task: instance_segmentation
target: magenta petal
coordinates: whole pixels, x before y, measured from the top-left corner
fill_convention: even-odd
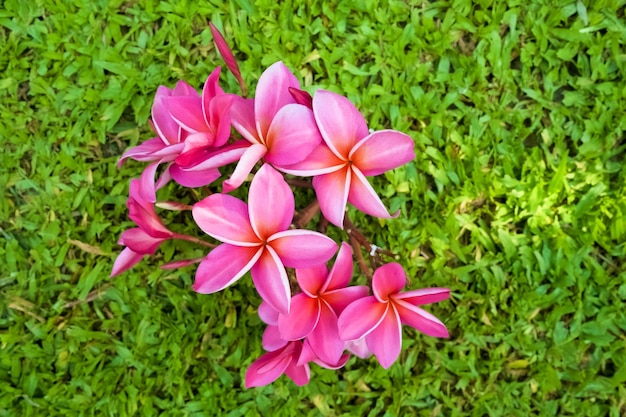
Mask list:
[[[205,170],[213,168],[218,168],[233,162],[238,161],[249,147],[251,146],[249,142],[244,140],[240,140],[236,142],[225,146],[210,152],[197,152],[193,155],[181,155],[181,163],[178,162],[178,158],[176,159],[177,163],[183,166],[185,170],[190,171]]]
[[[279,313],[274,309],[266,302],[261,302],[258,309],[258,314],[261,320],[268,325],[271,326],[277,327],[278,323]]]
[[[241,156],[240,160],[230,178],[223,183],[223,192],[229,192],[239,187],[246,179],[251,172],[256,163],[260,161],[267,152],[265,145],[259,144],[253,144],[245,150],[245,151]]]
[[[340,228],[343,228],[343,221],[347,202],[351,187],[351,180],[352,176],[350,168],[346,167],[337,171],[328,174],[317,176],[313,178],[313,186],[315,190],[320,207],[321,212],[328,221]]]
[[[171,116],[167,107],[166,100],[173,92],[165,86],[158,87],[151,111],[152,113],[152,122],[157,134],[162,141],[167,144],[174,144],[179,142],[179,135],[180,127]]]
[[[358,209],[363,212],[370,215],[381,218],[394,218],[399,215],[399,211],[391,215],[387,210],[375,191],[366,178],[354,165],[352,168],[352,179],[348,197],[348,201]]]
[[[303,292],[311,297],[317,296],[325,282],[328,274],[328,270],[325,264],[321,263],[320,264],[309,268],[300,268],[296,269],[296,277],[299,285]]]
[[[219,87],[219,80],[221,71],[221,67],[217,66],[208,77],[204,84],[202,92],[202,111],[205,117],[205,121],[208,126],[211,119],[210,112],[211,103],[216,96],[226,96],[226,95],[221,87]]]
[[[330,173],[338,170],[346,166],[347,162],[336,157],[336,155],[324,144],[320,144],[302,161],[298,163],[290,165],[282,165],[276,168],[288,174],[300,176],[317,176]]]
[[[111,272],[110,277],[114,277],[127,270],[131,268],[135,265],[140,262],[145,255],[134,252],[131,248],[125,247],[117,257],[115,261]]]
[[[339,316],[348,305],[357,300],[368,296],[369,292],[369,287],[365,286],[350,286],[344,288],[328,291],[323,294],[323,298],[333,309],[338,316]]]
[[[291,298],[290,313],[287,315],[280,314],[278,322],[278,326],[282,338],[286,340],[298,340],[307,336],[311,333],[318,323],[320,312],[319,300],[315,298],[309,298],[305,293],[300,293]]]
[[[229,195],[223,194],[213,194],[194,205],[192,211],[193,218],[200,228],[206,233],[220,241],[240,246],[259,246],[261,243],[255,234],[250,224],[248,213],[248,207],[245,203],[238,199]]]
[[[262,386],[269,384],[277,379],[282,375],[293,360],[293,352],[294,348],[291,344],[287,344],[284,348],[264,354],[254,362],[251,365],[246,372],[245,379],[245,384],[246,388]]]
[[[126,158],[130,158],[135,160],[144,162],[147,161],[153,161],[161,157],[154,156],[153,153],[163,149],[167,146],[161,139],[157,138],[153,138],[144,142],[137,146],[131,148],[125,151],[121,157],[118,162],[118,168],[122,165]]]
[[[413,138],[403,133],[391,130],[376,131],[357,143],[350,153],[350,159],[353,163],[366,176],[370,176],[379,175],[385,172],[405,164],[415,159],[414,146]]]
[[[180,168],[180,166],[176,164],[172,164],[169,168],[169,172],[172,178],[179,184],[185,187],[194,188],[208,185],[220,177],[220,172],[216,168],[212,168],[202,171],[186,171]]]
[[[255,175],[250,186],[248,199],[249,203],[248,207],[251,225],[256,234],[261,240],[265,240],[275,233],[286,230],[289,226],[293,218],[295,207],[294,196],[289,186],[285,181],[282,175],[274,169],[269,164],[264,164]]]
[[[229,94],[222,94],[213,98],[210,103],[209,108],[208,122],[215,132],[215,139],[214,146],[219,147],[224,146],[230,137],[231,131],[230,108],[236,96]]]
[[[154,253],[160,244],[164,242],[168,238],[152,237],[143,230],[139,228],[132,228],[123,232],[119,240],[119,243],[130,248],[134,252],[145,255]]]
[[[346,349],[351,353],[363,359],[370,357],[372,353],[371,353],[364,338],[352,341],[346,343]]]
[[[202,99],[197,96],[174,96],[166,98],[166,104],[172,116],[172,118],[186,130],[192,133],[206,131],[208,127],[204,118],[202,107]]]
[[[350,282],[353,272],[353,266],[352,247],[347,243],[343,241],[339,250],[334,264],[329,273],[324,286],[322,287],[321,292],[324,292],[346,287]]]
[[[307,268],[327,262],[334,255],[337,250],[337,244],[330,238],[320,233],[307,230],[288,230],[274,234],[267,242],[267,245],[275,250],[282,262],[286,267],[297,268]]]
[[[319,318],[317,325],[307,338],[313,350],[322,361],[329,364],[336,364],[340,359],[345,347],[345,342],[339,336],[337,324],[337,317],[331,308],[324,303],[321,303]]]
[[[289,342],[281,338],[279,330],[277,326],[267,326],[263,334],[262,339],[262,344],[263,348],[267,351],[274,351],[279,349],[285,346]]]
[[[400,299],[416,306],[434,303],[448,299],[450,296],[450,289],[446,288],[426,288],[415,290],[395,294],[392,298],[395,300]]]
[[[280,61],[275,63],[266,69],[261,76],[256,87],[254,109],[257,131],[260,137],[265,138],[269,130],[272,121],[274,117],[283,106],[295,102],[289,91],[289,87],[300,88],[299,83],[295,76],[291,73],[283,63]]]
[[[372,283],[373,295],[381,302],[387,301],[390,295],[400,292],[406,286],[406,275],[401,265],[397,263],[388,263],[378,268],[374,273]]]
[[[368,334],[377,326],[384,317],[388,308],[388,303],[379,303],[374,296],[369,296],[357,300],[346,307],[339,317],[338,324],[339,334],[342,340],[347,341],[359,339]]]
[[[254,99],[244,99],[236,96],[233,100],[230,110],[230,116],[233,127],[247,140],[251,143],[263,143],[259,138],[255,122],[254,103]]]
[[[205,294],[213,293],[221,290],[229,286],[241,278],[245,273],[249,271],[258,260],[262,252],[260,248],[239,247],[227,244],[222,244],[212,250],[200,264],[196,272],[195,281],[193,287],[194,291]]]
[[[329,147],[338,157],[347,159],[349,153],[359,140],[367,136],[369,132],[368,131],[366,122],[362,115],[348,99],[338,94],[323,90],[317,90],[313,97],[313,107],[314,115],[323,138],[326,143]]]
[[[297,386],[303,386],[309,383],[310,377],[310,369],[308,364],[306,364],[299,366],[292,361],[288,366],[285,373]]]
[[[210,29],[214,40],[220,54],[224,60],[228,68],[238,81],[241,89],[244,96],[246,95],[246,87],[241,75],[237,62],[232,51],[228,45],[226,41],[219,30],[215,26],[212,22],[209,22]]]
[[[397,313],[394,308],[390,308],[385,315],[383,319],[377,327],[369,334],[365,338],[367,345],[370,350],[376,357],[381,365],[386,369],[390,367],[397,359],[401,351],[402,333],[401,323]]]
[[[161,161],[158,161],[151,164],[145,168],[140,177],[139,182],[138,193],[141,198],[145,201],[152,203],[156,203],[156,196],[155,179],[156,171]]]
[[[251,273],[254,284],[261,298],[277,311],[282,314],[289,314],[291,294],[288,278],[284,267],[275,251],[271,247],[266,246],[261,256],[253,267]]]
[[[297,103],[305,106],[311,109],[312,109],[312,96],[306,91],[290,87],[289,90],[290,93],[296,102]]]
[[[269,150],[265,158],[266,162],[279,166],[288,166],[302,161],[322,142],[322,138],[317,127],[312,111],[304,106],[299,104],[288,104],[280,109],[273,119],[266,137],[265,142]]]
[[[450,337],[447,329],[443,323],[433,315],[420,308],[409,303],[403,300],[394,300],[393,302],[396,307],[401,319],[403,323],[408,325],[429,336],[444,338]]]

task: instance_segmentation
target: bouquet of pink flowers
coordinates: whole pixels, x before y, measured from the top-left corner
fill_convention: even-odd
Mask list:
[[[235,283],[249,272],[262,301],[257,312],[267,326],[261,342],[267,353],[256,360],[246,372],[246,387],[268,385],[284,373],[300,386],[309,382],[309,362],[334,370],[343,366],[352,354],[365,358],[373,354],[386,369],[396,361],[401,349],[403,323],[429,336],[448,337],[446,325],[419,306],[447,299],[451,290],[443,287],[403,291],[407,276],[399,263],[382,264],[380,255],[394,255],[369,243],[346,216],[347,202],[368,215],[389,219],[399,214],[390,214],[367,179],[407,163],[415,158],[413,138],[395,130],[370,131],[360,111],[346,98],[330,91],[316,90],[312,96],[301,89],[298,80],[281,61],[265,69],[258,82],[253,99],[224,92],[219,85],[220,67],[209,75],[200,94],[183,80],[172,89],[159,86],[152,108],[152,128],[157,136],[124,152],[119,164],[128,158],[149,163],[139,179],[131,180],[128,202],[129,218],[138,226],[123,232],[118,243],[125,246],[114,263],[112,277],[132,267],[146,255],[153,255],[161,243],[170,239],[183,239],[211,248],[205,258],[173,261],[161,267],[171,269],[198,263],[193,290],[205,294],[217,292]],[[222,184],[222,192],[210,194],[193,205],[177,202],[157,202],[157,191],[172,181],[184,187],[202,187],[214,183],[233,165]],[[155,207],[173,210],[190,210],[197,226],[220,244],[171,231],[156,214]],[[232,52],[214,25],[210,25],[218,48],[245,93],[245,86]],[[293,187],[309,187],[315,190],[316,200],[296,215]],[[347,231],[350,243],[338,244],[323,233],[329,223]],[[369,285],[350,285],[355,257]],[[252,174],[246,202],[227,194],[242,186]],[[322,218],[318,232],[304,228],[319,210]],[[366,265],[361,249],[368,250],[374,273]],[[332,268],[325,264],[335,257]]]

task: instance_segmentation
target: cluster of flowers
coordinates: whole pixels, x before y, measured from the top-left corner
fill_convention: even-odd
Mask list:
[[[444,323],[418,306],[448,299],[449,288],[429,288],[403,292],[407,277],[399,263],[388,263],[374,270],[370,285],[349,285],[353,274],[353,247],[344,242],[340,245],[320,232],[299,228],[294,224],[295,198],[285,175],[311,177],[321,215],[336,227],[343,228],[347,202],[372,217],[391,218],[398,215],[389,213],[366,178],[384,173],[414,159],[414,142],[408,135],[392,130],[370,132],[362,115],[348,99],[331,91],[318,90],[311,96],[301,89],[298,80],[281,61],[265,69],[258,82],[253,100],[224,92],[219,85],[220,67],[210,74],[200,93],[182,80],[172,89],[159,86],[152,108],[152,125],[156,137],[126,151],[119,162],[129,158],[150,163],[139,178],[131,181],[128,201],[129,217],[138,226],[122,233],[119,243],[125,246],[115,261],[112,276],[131,268],[145,256],[154,254],[160,244],[170,238],[196,242],[212,248],[204,259],[178,260],[162,266],[173,269],[199,262],[193,288],[200,293],[215,293],[233,284],[249,272],[262,301],[258,315],[267,325],[261,344],[267,352],[252,364],[246,374],[246,387],[267,385],[284,373],[300,386],[309,382],[309,362],[331,369],[342,367],[349,358],[349,352],[363,358],[373,354],[386,369],[400,356],[403,323],[433,337],[448,337]],[[222,177],[219,169],[236,163],[235,168],[222,184],[222,193],[211,194],[192,206],[173,202],[157,203],[156,192],[172,180],[184,187],[204,187]],[[192,236],[176,233],[165,226],[155,211],[155,206],[173,210],[190,210],[197,227],[222,244],[215,245]],[[218,46],[232,72],[241,80],[238,68],[223,39],[212,26]],[[253,171],[246,202],[227,194],[242,185]],[[334,263],[329,270],[326,263],[336,255]]]

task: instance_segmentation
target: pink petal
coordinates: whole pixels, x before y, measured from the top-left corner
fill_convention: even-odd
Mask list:
[[[351,353],[363,359],[370,357],[372,353],[371,353],[364,338],[352,341],[346,343],[346,349]]]
[[[328,274],[328,270],[325,264],[321,263],[319,265],[308,268],[300,268],[296,269],[296,277],[299,285],[303,292],[311,297],[317,296],[325,282]]]
[[[318,324],[320,313],[320,307],[318,299],[308,297],[306,294],[300,293],[291,298],[290,313],[287,315],[280,314],[278,322],[278,326],[282,339],[289,340],[299,340],[309,335]]]
[[[285,181],[282,175],[274,169],[269,164],[264,164],[255,175],[250,186],[248,199],[249,203],[248,208],[252,227],[259,239],[264,241],[275,233],[286,230],[290,225],[294,215],[295,207],[294,196],[289,186]]]
[[[295,102],[289,91],[289,87],[300,88],[299,83],[295,76],[291,73],[283,63],[279,61],[270,66],[264,71],[259,80],[256,88],[254,110],[257,130],[259,137],[265,138],[269,130],[271,124],[274,117],[283,106]]]
[[[138,193],[142,200],[152,203],[156,203],[156,196],[155,179],[156,171],[160,163],[160,160],[149,165],[144,170],[141,175],[139,180],[139,184]]]
[[[131,248],[125,247],[117,257],[115,261],[111,272],[110,277],[114,277],[131,268],[135,265],[140,262],[145,255],[134,252]]]
[[[179,184],[185,187],[194,188],[205,186],[213,182],[220,177],[220,172],[215,168],[211,168],[204,171],[185,171],[178,165],[174,163],[169,168],[169,172],[172,178]]]
[[[310,369],[308,364],[306,364],[299,366],[292,361],[288,366],[286,370],[285,369],[285,374],[298,386],[303,386],[309,383],[310,377]]]
[[[216,28],[212,22],[209,22],[211,32],[216,45],[220,54],[224,60],[228,68],[238,81],[241,89],[244,96],[246,95],[246,87],[241,75],[237,62],[231,50],[226,41],[219,30]]]
[[[223,183],[223,192],[229,192],[239,187],[246,179],[251,172],[253,168],[263,157],[267,151],[266,145],[258,144],[253,144],[244,151],[231,177]]]
[[[265,138],[265,142],[269,150],[265,158],[266,162],[279,166],[286,166],[303,161],[322,141],[322,138],[317,127],[311,110],[299,104],[288,104],[281,108],[275,116],[271,123],[269,130]]]
[[[379,303],[374,296],[368,296],[355,301],[345,308],[339,317],[338,322],[338,326],[339,334],[342,340],[347,341],[359,339],[368,334],[380,323],[387,311],[388,307],[388,303]]]
[[[230,137],[231,131],[230,109],[236,96],[229,94],[221,94],[212,99],[209,106],[208,121],[209,124],[215,132],[215,139],[214,146],[219,147],[225,145]]]
[[[260,248],[239,247],[227,244],[222,244],[212,250],[200,264],[196,272],[193,288],[197,293],[207,294],[219,291],[229,286],[238,280],[249,271],[258,260],[262,252]]]
[[[251,143],[263,143],[260,139],[256,127],[254,108],[254,99],[245,99],[238,97],[234,97],[230,111],[230,116],[233,127],[247,140]]]
[[[172,92],[173,97],[174,96],[198,96],[198,94],[196,90],[189,84],[183,80],[179,80],[176,84]]]
[[[312,109],[312,96],[307,92],[290,86],[289,91],[296,103],[303,105],[311,109]]]
[[[368,296],[369,292],[369,287],[365,286],[352,286],[325,292],[322,296],[323,300],[330,305],[338,316],[339,316],[348,305],[357,300]]]
[[[274,250],[270,246],[266,246],[261,256],[252,268],[251,274],[255,286],[261,298],[277,311],[282,314],[289,314],[291,294],[288,278],[284,267],[280,259]]]
[[[314,95],[313,100],[313,107],[314,115],[323,138],[326,143],[330,148],[339,158],[346,159],[351,149],[355,146],[358,141],[368,135],[368,131],[366,122],[362,115],[348,99],[338,94],[332,92],[321,90],[317,90]]]
[[[211,102],[219,95],[227,96],[219,85],[219,80],[221,71],[221,67],[217,66],[208,77],[204,84],[201,97],[202,101],[202,111],[205,117],[205,124],[210,125],[211,118],[210,113]],[[229,110],[228,108],[225,110]]]
[[[389,308],[383,319],[380,323],[372,332],[365,337],[369,350],[374,354],[383,368],[387,369],[396,361],[401,351],[402,333],[401,323],[397,313],[394,308]]]
[[[212,132],[200,132],[198,133],[193,133],[188,135],[183,143],[184,147],[180,154],[176,156],[175,160],[177,164],[185,168],[186,168],[194,164],[196,158],[202,153],[201,155],[214,152],[216,150],[213,146],[215,139],[215,134]]]
[[[195,204],[192,210],[192,214],[195,221],[202,230],[219,241],[239,246],[246,246],[248,247],[259,246],[261,243],[252,229],[248,215],[248,206],[240,200],[229,195],[223,194],[213,194],[208,197]]]
[[[279,313],[274,309],[266,302],[261,302],[258,309],[258,314],[261,320],[265,323],[271,326],[277,327],[278,325]]]
[[[182,127],[186,130],[192,133],[206,131],[208,128],[202,109],[202,99],[197,96],[173,96],[167,98],[165,102],[173,119]]]
[[[160,268],[165,270],[169,270],[176,269],[188,266],[194,264],[199,263],[205,258],[196,258],[192,259],[187,259],[174,261],[161,265]]]
[[[137,146],[131,148],[125,151],[121,157],[118,162],[118,169],[122,165],[124,161],[128,158],[143,162],[148,161],[153,161],[160,158],[152,154],[166,147],[162,140],[158,138],[154,138],[144,142]]]
[[[196,152],[192,155],[180,155],[181,160],[180,164],[177,157],[176,159],[176,163],[182,166],[187,171],[198,171],[221,167],[236,161],[240,160],[245,151],[251,146],[249,142],[244,140],[240,140],[233,143],[222,147],[216,150],[203,152]]]
[[[351,151],[349,157],[353,163],[364,175],[369,176],[379,175],[385,172],[405,164],[415,159],[414,146],[413,138],[403,133],[392,130],[383,130],[371,134],[355,145]]]
[[[348,197],[348,201],[358,209],[363,212],[370,215],[381,218],[394,218],[399,215],[399,211],[391,215],[387,210],[375,191],[366,178],[355,166],[352,166],[352,177],[350,189]]]
[[[446,338],[450,336],[444,324],[432,314],[403,300],[394,300],[393,303],[395,306],[403,323],[408,325],[429,336],[435,337]]]
[[[397,263],[388,263],[378,268],[374,273],[372,283],[372,288],[374,296],[381,302],[387,301],[390,295],[400,292],[406,286],[406,275],[401,265]]]
[[[180,127],[171,116],[166,104],[166,98],[172,95],[172,90],[163,86],[158,87],[151,111],[152,113],[152,122],[158,136],[166,145],[174,144],[179,142],[179,133]]]
[[[328,221],[340,228],[343,228],[343,222],[347,201],[351,186],[351,181],[352,175],[348,166],[337,171],[328,174],[317,176],[313,178],[313,186],[315,190],[320,207],[321,212]]]
[[[281,338],[279,330],[277,326],[267,326],[263,334],[262,339],[262,344],[263,348],[267,351],[274,351],[279,349],[285,346],[289,342]]]
[[[346,287],[350,282],[353,272],[353,266],[352,247],[347,243],[343,241],[338,252],[335,262],[328,275],[325,283],[321,290],[323,292],[332,291],[332,290]]]
[[[324,144],[320,144],[301,162],[291,165],[282,165],[276,168],[288,174],[300,176],[317,176],[330,173],[338,170],[346,166],[347,162],[336,157],[334,153]]]
[[[446,288],[426,288],[415,290],[395,294],[392,298],[395,300],[400,299],[416,306],[434,303],[448,299],[450,296],[450,289]]]
[[[337,244],[330,238],[320,233],[307,230],[288,230],[277,233],[267,240],[267,246],[273,248],[276,252],[285,266],[293,268],[307,268],[327,262],[334,255],[337,250]]]
[[[144,255],[149,254],[154,254],[159,245],[164,242],[168,238],[152,237],[143,230],[139,228],[132,228],[123,232],[118,242],[118,243],[128,247],[134,252]]]
[[[246,388],[264,386],[271,383],[277,379],[282,375],[293,360],[293,352],[294,348],[291,344],[287,344],[284,348],[264,354],[254,362],[251,365],[246,372],[245,379],[245,384]]]
[[[319,319],[313,331],[309,334],[307,338],[312,348],[321,361],[330,364],[336,364],[340,359],[345,347],[345,342],[339,336],[337,324],[337,317],[333,311],[329,306],[322,302],[320,310]]]

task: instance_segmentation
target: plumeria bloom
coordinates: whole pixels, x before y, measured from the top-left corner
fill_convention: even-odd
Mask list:
[[[331,239],[319,233],[307,230],[288,230],[293,218],[295,207],[293,194],[281,174],[266,164],[255,175],[250,186],[248,204],[226,194],[214,194],[195,204],[192,213],[195,221],[204,232],[224,243],[212,250],[198,268],[194,288],[199,293],[210,293],[219,291],[240,279],[247,271],[251,270],[252,279],[260,295],[271,307],[284,314],[289,313],[291,293],[285,267],[308,268],[328,261],[337,250],[337,244]]]
[[[143,196],[146,201],[156,202],[155,192],[171,179],[186,187],[197,187],[209,184],[220,176],[217,167],[236,161],[246,149],[242,143],[226,145],[230,135],[230,121],[229,114],[233,96],[225,93],[218,85],[220,70],[219,66],[207,79],[201,97],[190,85],[183,81],[178,82],[174,90],[160,85],[157,91],[152,108],[152,126],[158,137],[149,140],[127,151],[122,155],[119,164],[129,157],[136,160],[153,162],[144,170],[141,179]],[[158,166],[163,163],[168,163],[166,170],[155,185],[155,177]]]
[[[339,337],[337,325],[337,317],[351,302],[367,295],[370,290],[365,286],[354,286],[348,287],[353,271],[352,248],[344,242],[339,251],[335,263],[329,272],[324,264],[311,268],[295,270],[298,283],[303,292],[294,296],[291,301],[291,309],[289,315],[280,315],[278,321],[278,327],[281,337],[286,340],[298,340],[306,337],[316,355],[324,362],[333,364],[338,362],[345,347],[345,342]]]
[[[299,89],[299,84],[296,78],[280,60],[265,70],[258,81],[254,100],[250,99],[236,98],[231,109],[231,117],[233,126],[251,145],[242,156],[230,179],[224,182],[224,192],[230,191],[240,186],[257,162],[262,159],[276,167],[297,163],[303,160],[320,144],[322,140],[311,109],[301,104],[297,104],[289,89]]]
[[[415,158],[413,141],[409,135],[393,130],[385,130],[369,133],[366,122],[354,105],[347,98],[332,92],[319,90],[314,93],[312,105],[315,118],[325,144],[318,147],[302,162],[280,167],[281,171],[295,175],[314,176],[313,183],[322,213],[330,222],[339,227],[343,227],[343,220],[347,201],[366,214],[382,218],[390,218],[398,215],[390,215],[366,177],[378,175],[407,163]]]
[[[176,234],[165,227],[160,219],[157,215],[154,209],[154,204],[144,200],[141,196],[140,189],[140,182],[136,179],[132,179],[130,185],[130,191],[127,203],[130,219],[137,224],[138,227],[127,230],[123,232],[118,243],[127,247],[117,257],[112,270],[111,276],[115,276],[129,269],[140,261],[144,256],[153,254],[161,243],[176,236]]]
[[[401,266],[396,263],[390,263],[382,266],[375,271],[372,282],[373,296],[365,297],[355,301],[345,308],[338,321],[339,333],[341,338],[348,341],[360,339],[364,337],[368,348],[376,357],[384,368],[390,367],[398,357],[401,349],[402,335],[402,324],[406,324],[429,336],[438,337],[448,337],[448,332],[444,324],[431,314],[418,307],[418,306],[448,299],[450,290],[446,288],[430,288],[401,292],[406,284],[406,276]]]

